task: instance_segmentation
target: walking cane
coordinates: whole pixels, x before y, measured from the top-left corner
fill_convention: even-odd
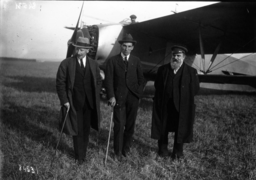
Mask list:
[[[68,114],[70,108],[68,106],[67,110],[64,120],[64,122],[63,122],[60,134],[60,137],[59,138],[56,146],[54,155],[55,155],[52,161],[51,160],[51,165],[50,165],[51,167],[57,153],[57,149],[61,139],[63,132],[66,121]]]
[[[106,153],[105,160],[104,164],[106,165],[108,156],[109,142],[110,142],[111,130],[113,118],[113,106],[111,109],[111,118],[109,132],[108,140]]]
[[[55,149],[55,154],[56,154],[58,146],[60,142],[63,132],[63,131],[66,121],[68,115],[69,109],[69,107],[68,107],[65,117],[64,121],[62,125],[61,132],[60,136]]]

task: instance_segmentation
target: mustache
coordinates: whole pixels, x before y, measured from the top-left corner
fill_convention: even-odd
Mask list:
[[[180,62],[180,60],[174,59],[172,59],[172,62]]]

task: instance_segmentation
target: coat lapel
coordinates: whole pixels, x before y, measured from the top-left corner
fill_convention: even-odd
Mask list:
[[[92,73],[93,78],[94,82],[94,85],[96,85],[95,82],[96,84],[95,78],[96,80],[95,76],[96,78],[96,71],[92,70],[96,68],[95,67],[94,63],[91,63],[91,60],[87,55],[86,60],[87,58],[86,63],[86,67],[88,64],[91,73]]]
[[[73,56],[71,60],[70,60],[68,68],[70,79],[71,82],[70,83],[72,87],[71,88],[73,89],[75,78],[76,62],[77,64],[76,56],[74,56],[74,58]]]
[[[128,60],[128,72],[129,70],[129,69],[133,67],[134,65],[134,60],[130,54],[130,56]]]
[[[118,60],[117,59],[117,63],[124,71],[125,69],[125,65],[122,58],[122,57],[120,53]]]
[[[75,70],[79,72],[81,74],[82,74],[83,77],[85,73],[85,69],[83,69],[79,63],[78,59],[76,57],[76,69]]]
[[[181,91],[181,95],[183,92],[183,90],[188,81],[190,81],[190,78],[188,72],[187,66],[184,62],[184,65],[182,66],[184,66],[181,73],[182,77],[181,75],[181,88],[182,86]]]
[[[175,70],[172,70],[174,77],[174,79],[175,79],[179,78],[182,74],[184,66],[184,62],[182,65],[176,73],[174,76],[174,71]]]

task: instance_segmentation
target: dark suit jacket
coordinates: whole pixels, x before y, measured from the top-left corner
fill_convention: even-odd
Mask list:
[[[196,70],[184,63],[183,63],[182,67],[181,80],[179,87],[173,87],[173,98],[175,106],[179,106],[179,118],[178,135],[177,139],[179,143],[187,143],[192,141],[193,137],[193,126],[194,122],[195,112],[194,96],[198,93],[199,89],[199,82]],[[151,137],[155,139],[160,139],[161,135],[165,132],[166,119],[164,118],[165,108],[162,107],[165,105],[165,100],[167,99],[165,91],[168,75],[172,70],[169,63],[162,66],[158,69],[157,76],[155,83],[155,94],[153,106],[152,122]]]
[[[56,83],[56,88],[59,99],[62,106],[67,102],[69,102],[71,106],[70,109],[69,113],[65,126],[65,133],[69,134],[73,136],[77,135],[78,133],[77,117],[72,98],[75,77],[76,63],[77,63],[76,56],[65,59],[65,60],[62,61],[59,67],[57,72]],[[100,72],[97,62],[92,59],[88,57],[87,58],[88,63],[85,64],[89,66],[92,73],[93,79],[94,88],[96,92],[95,91],[93,99],[95,102],[95,109],[91,123],[91,127],[95,129],[95,130],[99,130],[101,117],[100,116],[100,92],[102,81],[100,76]],[[63,107],[61,111],[62,113],[63,111]]]
[[[87,105],[93,109],[95,107],[94,98],[95,89],[94,88],[92,74],[90,67],[91,66],[86,66],[85,69],[81,68],[81,67],[78,62],[76,67],[75,80],[73,91],[73,102],[76,109],[77,110],[83,107],[84,107],[86,101],[88,104]]]
[[[125,69],[125,65],[122,58],[121,54],[112,57],[107,61],[106,70],[106,76],[105,83],[107,91],[108,98],[115,97],[117,102],[122,101],[126,94],[130,91],[137,97],[139,98],[141,97],[143,93],[143,89],[144,79],[143,72],[141,66],[140,59],[132,55],[130,55],[128,62],[128,69],[126,74]]]

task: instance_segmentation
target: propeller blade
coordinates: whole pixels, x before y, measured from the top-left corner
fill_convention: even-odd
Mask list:
[[[66,58],[71,57],[72,53],[73,55],[74,50],[74,46],[71,44],[73,43],[77,42],[76,41],[78,26],[80,21],[80,18],[82,13],[84,2],[83,2],[79,17],[74,31],[71,39],[69,44],[68,45],[67,55]]]
[[[65,27],[66,29],[75,30],[77,28],[73,27]]]

